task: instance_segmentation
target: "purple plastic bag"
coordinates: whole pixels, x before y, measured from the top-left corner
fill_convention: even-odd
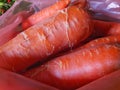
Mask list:
[[[91,12],[93,17],[97,19],[99,19],[111,21],[116,21],[116,22],[120,21],[120,0],[88,0],[88,3],[89,9]]]

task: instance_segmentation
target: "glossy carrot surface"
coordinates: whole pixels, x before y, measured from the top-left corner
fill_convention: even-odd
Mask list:
[[[61,51],[69,48],[70,50],[73,46],[74,47],[84,40],[90,35],[91,35],[92,31],[91,19],[90,19],[88,14],[82,9],[78,8],[74,6],[71,6],[67,8],[63,10],[62,10],[54,15],[55,16],[47,20],[42,23],[37,24],[34,26],[24,31],[18,35],[13,39],[1,47],[0,48],[0,67],[3,68],[13,71],[20,71],[25,69],[26,68],[39,61],[41,61],[48,57]]]
[[[56,58],[41,66],[28,71],[29,72],[24,73],[25,76],[30,78],[47,84],[58,88],[64,90],[73,90],[84,85],[101,77],[118,69],[120,69],[120,49],[119,45],[101,45],[99,46],[85,49],[81,49],[74,52],[68,53],[62,56]]]
[[[99,38],[92,40],[80,48],[86,48],[93,47],[106,44],[110,44],[119,43],[120,45],[120,35],[110,35],[112,36],[108,36]]]

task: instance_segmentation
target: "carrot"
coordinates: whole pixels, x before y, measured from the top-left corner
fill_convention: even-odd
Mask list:
[[[39,67],[32,69],[24,73],[23,75],[30,78],[41,82],[58,88],[61,90],[75,90],[75,89],[80,87],[94,80],[103,76],[116,70],[120,68],[120,49],[119,45],[111,45],[105,44],[107,45],[102,45],[94,47],[95,48],[80,49],[76,51],[56,58]]]
[[[70,2],[70,0],[61,0],[57,2],[51,6],[44,9],[34,14],[29,17],[27,17],[29,18],[25,20],[22,25],[23,29],[26,29],[35,24],[43,20],[52,16],[58,11],[64,9]]]
[[[111,35],[113,36],[109,36],[98,38],[89,42],[83,46],[79,48],[85,48],[94,47],[100,45],[107,44],[120,43],[120,35]]]
[[[101,37],[105,36],[114,35],[120,34],[120,24],[115,22],[109,22],[97,20],[93,20],[94,30],[93,36],[96,37]]]
[[[91,40],[97,39],[103,37],[109,36],[112,35],[116,35],[118,32],[118,35],[120,31],[119,30],[119,23],[114,22],[110,22],[98,20],[92,20],[93,26],[94,31],[93,32],[91,36],[86,40],[85,41],[84,43],[90,42]],[[102,41],[99,42],[99,39],[98,41],[100,44],[101,42]],[[94,40],[96,41],[97,41],[97,40]],[[104,40],[103,39],[103,41],[104,41]],[[107,40],[106,39],[106,41],[107,41]],[[89,46],[89,45],[88,44],[88,46]]]
[[[22,76],[12,72],[7,71],[3,69],[0,69],[0,90],[59,90],[57,89],[56,89],[50,86],[42,84],[42,83],[34,81],[35,80],[31,80]]]
[[[109,31],[107,34],[108,35],[115,35],[120,34],[120,23],[116,23]]]
[[[90,19],[88,14],[82,9],[80,9],[74,6],[71,6],[57,13],[56,14],[56,15],[48,20],[44,21],[44,23],[39,23],[32,27],[24,31],[19,34],[13,39],[8,42],[1,47],[0,48],[0,67],[6,69],[17,72],[21,71],[35,63],[39,61],[43,61],[43,59],[47,59],[46,58],[59,52],[66,49],[70,49],[73,47],[74,47],[87,38],[92,32],[91,20]]]
[[[95,37],[99,37],[106,36],[109,31],[114,25],[115,24],[117,24],[113,22],[109,22],[97,20],[93,20],[94,27],[94,31],[93,36]]]
[[[120,82],[120,70],[119,70],[117,71],[116,71],[99,79],[94,81],[89,84],[82,87],[76,90],[120,90],[120,84],[119,86]]]

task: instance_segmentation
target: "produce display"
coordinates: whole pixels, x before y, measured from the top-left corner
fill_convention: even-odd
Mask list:
[[[98,79],[109,76],[112,73],[120,69],[120,28],[119,17],[114,17],[116,12],[117,16],[120,13],[117,13],[120,7],[117,7],[118,3],[120,4],[119,0],[84,0],[37,0],[35,3],[35,0],[20,0],[12,1],[12,0],[8,2],[4,0],[4,3],[14,3],[13,6],[0,16],[0,77],[0,90],[17,90],[77,90],[75,89],[82,90],[89,90],[96,80],[95,86],[97,84],[96,88],[98,88],[97,80],[101,81]],[[117,88],[114,90],[119,90],[120,87]],[[103,6],[105,8],[99,8]],[[0,5],[2,2],[0,0]],[[111,12],[114,11],[115,13]],[[93,84],[90,83],[93,82]]]

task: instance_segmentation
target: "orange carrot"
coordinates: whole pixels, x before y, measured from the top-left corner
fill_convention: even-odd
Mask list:
[[[24,73],[25,76],[30,78],[41,82],[58,88],[61,90],[75,90],[75,89],[84,85],[96,79],[101,77],[118,69],[120,69],[120,49],[119,45],[101,45],[93,48],[81,49],[78,50],[74,52],[68,53],[62,56],[56,58],[39,67],[32,69]]]
[[[38,23],[43,20],[52,16],[56,13],[57,13],[57,11],[64,9],[70,2],[70,0],[61,0],[55,3],[55,4],[40,11],[34,14],[29,17],[27,17],[29,18],[25,20],[22,25],[23,29],[26,29],[35,24]]]
[[[0,67],[3,68],[8,69],[12,71],[20,71],[26,68],[39,61],[41,61],[46,58],[59,52],[66,49],[74,47],[87,38],[92,32],[91,20],[90,19],[88,14],[82,9],[80,9],[74,6],[71,6],[57,13],[56,14],[56,15],[48,20],[44,21],[44,23],[39,23],[32,27],[26,30],[19,34],[13,39],[11,40],[7,43],[0,47]]]
[[[117,23],[112,22],[109,22],[97,20],[93,20],[94,28],[94,34],[93,32],[94,37],[97,37],[106,36],[108,32],[113,26],[113,25]]]
[[[114,24],[112,28],[111,28],[107,34],[108,35],[115,35],[119,34],[120,36],[120,23],[115,23],[117,24]]]
[[[120,24],[115,22],[109,22],[97,20],[93,20],[94,27],[94,31],[93,36],[96,37],[100,37],[104,36],[115,35],[120,34]]]
[[[33,80],[31,80],[22,76],[12,72],[7,71],[3,69],[0,69],[0,90],[59,90],[57,89],[56,89],[50,86],[45,85],[39,82],[37,82]]]
[[[108,36],[100,38],[98,38],[89,42],[80,48],[85,48],[94,47],[100,45],[107,44],[120,43],[120,35],[111,35],[113,36]]]
[[[94,81],[89,84],[84,86],[77,89],[75,90],[120,90],[120,70],[118,70],[114,72],[99,79]]]

